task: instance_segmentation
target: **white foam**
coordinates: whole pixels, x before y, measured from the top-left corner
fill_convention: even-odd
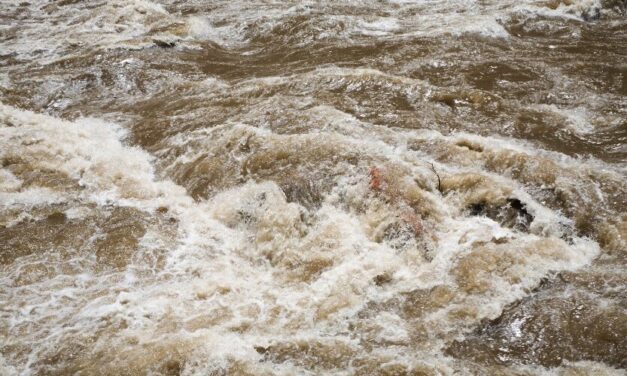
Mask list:
[[[557,114],[559,116],[565,119],[564,125],[576,133],[583,135],[591,133],[595,131],[595,127],[591,123],[590,119],[591,115],[587,109],[583,107],[569,108],[561,108],[555,105],[548,105],[545,104],[541,105],[536,105],[531,108],[543,111]]]
[[[397,32],[401,29],[398,19],[389,17],[387,18],[382,18],[372,21],[361,21],[358,23],[362,33],[365,35],[381,36],[388,35],[392,33]]]
[[[26,111],[18,110],[0,103],[0,121],[3,126],[0,130],[0,142],[5,146],[0,152],[0,156],[7,157],[14,156],[21,160],[43,169],[59,171],[76,180],[79,185],[87,189],[80,194],[92,201],[101,204],[113,202],[138,203],[158,202],[158,198],[167,195],[177,195],[185,200],[184,191],[168,182],[155,182],[154,168],[151,164],[152,157],[139,148],[125,146],[121,140],[125,135],[124,130],[117,125],[94,119],[81,119],[73,123]],[[36,188],[17,193],[4,191],[2,194],[11,196],[2,203],[33,205],[42,200],[49,200],[54,197],[55,203],[62,196],[63,192],[48,192],[41,194],[48,188]]]
[[[46,12],[46,2],[41,0],[33,0],[24,9],[28,10],[31,21],[22,22],[19,35],[15,40],[7,40],[0,42],[0,49],[15,54],[22,59],[35,59],[40,62],[47,63],[55,60],[60,57],[75,46],[93,46],[103,48],[115,47],[125,43],[128,47],[139,44],[135,40],[147,34],[154,26],[171,24],[174,20],[160,4],[144,0],[115,0],[93,7],[80,4],[71,6],[54,7],[51,12]],[[152,41],[145,41],[142,45],[150,45]]]

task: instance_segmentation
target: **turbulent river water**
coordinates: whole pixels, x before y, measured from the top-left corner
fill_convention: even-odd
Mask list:
[[[625,375],[627,366],[627,2],[623,0],[357,0],[351,1],[195,0],[0,0],[0,375]]]

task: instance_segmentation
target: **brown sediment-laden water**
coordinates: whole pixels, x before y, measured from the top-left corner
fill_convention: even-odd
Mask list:
[[[623,0],[359,0],[351,1],[189,0],[0,0],[0,375],[625,375],[627,364],[627,2]]]

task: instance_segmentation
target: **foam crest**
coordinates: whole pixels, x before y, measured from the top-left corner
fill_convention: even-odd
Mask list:
[[[50,170],[63,174],[74,182],[74,188],[81,192],[77,194],[100,205],[115,202],[124,202],[129,205],[135,202],[158,202],[158,198],[167,195],[185,195],[182,191],[168,182],[156,183],[150,156],[140,149],[124,145],[121,140],[125,135],[123,129],[116,125],[93,119],[82,119],[75,122],[69,122],[2,105],[0,109],[2,124],[1,142],[7,145],[0,154],[5,166],[13,166],[26,165],[35,170]],[[11,197],[12,204],[29,204],[28,200],[49,197],[39,189],[16,192],[18,182],[13,175],[13,186],[2,194]],[[58,196],[64,195],[62,188],[60,192],[54,192]],[[56,186],[41,188],[55,190]],[[6,171],[7,177],[14,174],[10,171]]]

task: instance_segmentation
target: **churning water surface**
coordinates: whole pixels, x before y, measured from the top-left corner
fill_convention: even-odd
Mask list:
[[[625,375],[627,356],[627,1],[621,0],[363,0],[348,1],[194,0],[0,0],[0,375]]]

